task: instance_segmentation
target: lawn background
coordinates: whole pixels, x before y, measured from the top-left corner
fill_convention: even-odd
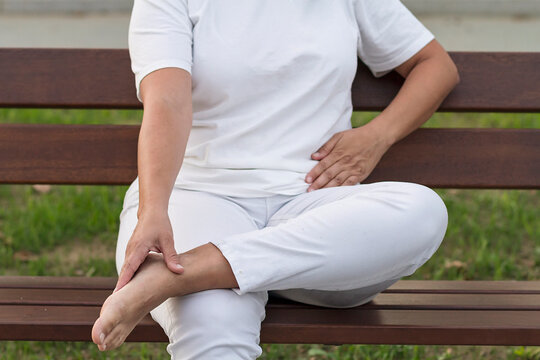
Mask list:
[[[49,189],[37,189],[30,185],[0,185],[0,275],[107,276],[116,276],[114,257],[119,215],[127,186],[88,186],[54,185]],[[540,280],[540,256],[539,195],[537,190],[471,190],[435,189],[446,203],[449,213],[449,225],[445,239],[437,253],[409,279],[520,280]],[[380,346],[358,345],[329,346],[313,345],[265,345],[262,359],[516,359],[540,359],[540,347],[439,346]],[[100,353],[93,343],[75,342],[7,342],[0,342],[0,359],[169,359],[164,343],[128,343],[111,352]],[[0,109],[0,123],[113,124],[140,124],[142,116],[141,110]],[[540,114],[509,114],[437,113],[423,127],[467,127],[540,128]],[[359,126],[374,117],[376,113],[354,112],[352,120],[353,126]]]

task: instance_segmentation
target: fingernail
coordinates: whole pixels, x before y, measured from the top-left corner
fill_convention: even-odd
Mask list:
[[[306,191],[310,192],[313,191],[313,190],[314,189],[310,188]]]
[[[179,265],[181,264],[177,264],[174,266],[178,269],[183,269],[183,266]]]
[[[317,157],[321,154],[319,152],[315,152],[313,155],[313,156]]]
[[[311,176],[308,176],[306,180],[308,183],[311,183],[313,179],[312,178]]]
[[[103,350],[106,350],[106,346],[107,348],[106,344],[103,344]]]
[[[100,333],[100,343],[103,344],[105,336],[104,333]]]

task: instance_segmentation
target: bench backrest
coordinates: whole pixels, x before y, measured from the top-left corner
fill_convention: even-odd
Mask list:
[[[472,188],[540,188],[540,129],[420,129],[391,148],[365,183],[384,180],[411,181],[434,187]],[[138,125],[42,125],[0,124],[0,183],[101,184],[128,184],[136,177]],[[135,96],[134,77],[131,71],[128,51],[123,49],[0,49],[0,107],[82,108],[91,109],[102,108],[131,109],[142,108]],[[512,112],[540,112],[540,53],[473,53],[456,52],[451,54],[460,71],[461,82],[440,107],[439,111]],[[376,80],[363,64],[359,63],[357,74],[351,90],[354,110],[381,110],[388,104],[398,90],[403,81],[395,72]]]

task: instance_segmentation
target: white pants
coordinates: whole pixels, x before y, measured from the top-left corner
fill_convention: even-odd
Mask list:
[[[185,252],[192,248],[211,242],[219,248],[230,264],[239,285],[238,289],[209,290],[181,297],[170,298],[151,312],[151,316],[162,326],[171,341],[167,348],[173,359],[253,359],[261,355],[259,335],[269,291],[278,296],[315,305],[334,307],[350,307],[366,303],[402,277],[413,273],[430,258],[440,245],[447,227],[447,212],[444,203],[434,191],[421,185],[399,182],[382,182],[378,183],[325,188],[298,195],[278,195],[262,198],[237,198],[196,191],[173,188],[168,209],[177,252]],[[126,246],[137,223],[138,185],[135,181],[127,191],[121,216],[116,256],[117,270],[122,267]]]

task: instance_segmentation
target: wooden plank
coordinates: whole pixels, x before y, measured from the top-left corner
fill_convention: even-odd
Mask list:
[[[86,306],[101,306],[105,300],[112,292],[111,290],[67,289],[6,289],[0,288],[0,305],[37,305],[50,306],[63,305]]]
[[[474,311],[424,310],[417,311],[403,310],[364,310],[360,308],[333,311],[329,309],[307,309],[300,311],[289,309],[278,309],[268,312],[263,327],[261,338],[263,342],[297,343],[350,344],[360,343],[365,344],[442,344],[469,345],[514,345],[521,344],[536,345],[540,344],[540,312],[520,311]]]
[[[0,76],[3,85],[0,89],[0,107],[53,107],[76,108],[142,108],[135,96],[135,81],[131,71],[129,55],[127,49],[60,49],[2,48],[0,52]],[[540,53],[478,52],[452,52],[451,55],[458,67],[462,81],[440,108],[444,111],[477,111],[536,112],[540,111],[540,74],[537,70],[540,66]],[[376,80],[363,64],[359,64],[356,77],[352,86],[352,98],[355,110],[379,110],[385,107],[394,96],[403,80],[395,72]]]
[[[533,310],[540,311],[540,294],[481,294],[448,294],[438,293],[432,294],[398,293],[381,293],[371,302],[363,306],[374,309],[411,309],[415,310],[426,309],[447,309],[488,310]],[[38,305],[55,306],[62,305],[85,306],[101,306],[105,300],[113,291],[110,290],[64,289],[0,289],[0,305]],[[271,298],[269,302],[270,306],[294,306],[301,308],[301,304]]]
[[[498,310],[502,311],[513,310],[525,310],[540,311],[540,295],[518,294],[412,294],[381,293],[371,302],[365,306],[375,309],[432,310],[438,309],[445,310]]]
[[[140,126],[136,125],[41,125],[19,124],[0,124],[0,183],[43,183],[66,184],[107,184],[112,185],[129,184],[137,175],[137,143]]]
[[[67,277],[45,276],[0,276],[0,288],[33,289],[88,289],[97,290],[102,289],[112,291],[116,285],[117,277]]]
[[[540,294],[540,281],[526,281],[508,280],[502,281],[470,280],[438,280],[434,281],[430,280],[399,280],[383,292],[388,293],[436,293],[459,294],[463,293],[474,294]]]
[[[266,318],[262,325],[261,341],[265,343],[378,344],[437,344],[478,345],[540,345],[540,311],[483,311],[421,310],[417,311],[405,310],[377,310],[360,307],[349,309],[325,309],[314,307],[301,309],[293,308],[277,307],[268,309]],[[30,306],[0,306],[0,340],[48,340],[89,341],[91,328],[99,313],[99,307],[76,307],[54,306],[50,307]],[[168,341],[160,328],[148,315],[128,338],[128,341]]]
[[[0,76],[2,83],[0,90],[0,107],[101,108],[142,108],[135,96],[135,83],[134,76],[131,71],[128,51],[124,49],[57,49],[35,48],[5,48],[0,50]]]
[[[507,280],[503,281],[459,280],[399,280],[383,292],[388,293],[441,293],[500,294],[513,293],[526,294],[540,294],[540,281],[525,281]],[[0,288],[35,289],[73,289],[108,290],[112,291],[117,281],[117,277],[65,277],[43,276],[0,276]]]
[[[509,112],[540,112],[540,52],[530,53],[490,52],[449,52],[460,73],[460,83],[440,106],[439,111]],[[355,110],[382,110],[390,102],[397,92],[404,81],[397,73],[393,72],[379,79],[373,78],[364,65],[360,64],[357,74],[352,86],[352,99]]]
[[[540,129],[419,129],[392,147],[383,157],[381,161],[365,183],[388,180],[414,182],[433,187],[476,188],[540,188]],[[130,184],[137,176],[137,140],[140,127],[136,125],[42,125],[0,124],[0,183],[100,184]]]

